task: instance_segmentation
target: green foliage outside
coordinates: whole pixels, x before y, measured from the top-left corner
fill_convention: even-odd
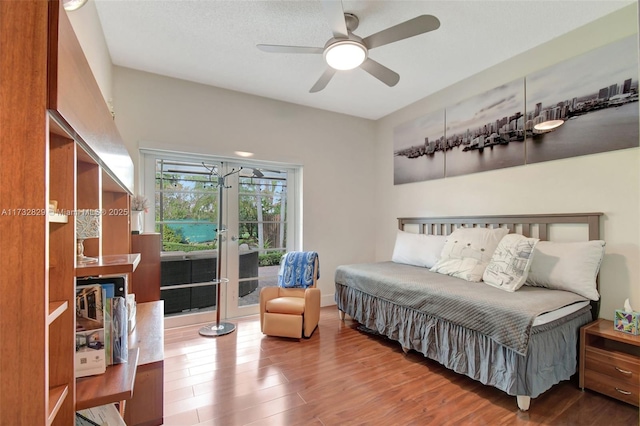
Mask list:
[[[216,182],[208,177],[189,173],[176,173],[168,172],[161,167],[156,174],[156,189],[161,189],[162,193],[156,193],[156,221],[198,221],[216,223],[218,218],[217,191]],[[278,241],[278,231],[271,226],[271,234],[263,233],[262,222],[278,221],[285,210],[284,188],[281,180],[260,179],[257,184],[255,179],[240,177],[238,206],[240,223],[239,228],[239,244],[247,244],[253,249],[264,250],[286,245],[286,241]],[[166,225],[157,224],[157,231],[162,233],[163,251],[182,251],[186,252],[215,249],[217,241],[197,242],[189,241],[189,235],[184,235],[182,229],[173,229]],[[259,253],[259,266],[279,265],[282,252]]]
[[[156,188],[160,187],[164,190],[162,202],[162,210],[163,220],[174,220],[187,219],[197,221],[206,221],[215,222],[217,219],[217,192],[206,176],[161,173],[157,173],[156,178]],[[160,209],[158,203],[160,199],[156,198],[156,220],[160,220]]]
[[[204,243],[191,243],[186,240],[180,228],[176,231],[167,225],[163,226],[163,251],[182,251],[187,252],[203,250],[210,250],[216,248],[216,241]],[[156,229],[159,231],[161,226],[159,224]]]
[[[184,243],[185,239],[180,228],[177,232],[168,226],[164,226],[163,239],[163,243]]]
[[[283,254],[282,252],[267,252],[269,253],[259,254],[259,266],[267,266],[280,265],[280,261]]]
[[[163,242],[163,251],[182,251],[186,252],[215,249],[217,245],[213,244],[205,244],[185,243]]]

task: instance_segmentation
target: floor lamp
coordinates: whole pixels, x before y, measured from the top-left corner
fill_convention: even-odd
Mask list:
[[[203,327],[199,330],[199,334],[208,337],[214,337],[229,334],[235,330],[235,324],[220,321],[221,283],[228,283],[228,279],[221,277],[222,253],[222,240],[223,226],[222,222],[223,192],[224,188],[229,188],[225,183],[225,179],[232,174],[240,173],[243,169],[242,166],[239,170],[233,169],[228,173],[224,175],[219,175],[216,168],[209,168],[203,164],[211,173],[212,178],[215,175],[218,179],[216,185],[218,189],[218,214],[217,245],[218,252],[217,261],[217,272],[216,276],[217,286],[216,322],[212,324]],[[262,177],[262,173],[254,168],[252,176],[257,177]]]

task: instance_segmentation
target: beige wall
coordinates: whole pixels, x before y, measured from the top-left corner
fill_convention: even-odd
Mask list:
[[[629,149],[436,180],[393,186],[393,127],[431,112],[438,110],[553,64],[637,32],[637,5],[633,5],[504,62],[470,78],[462,81],[378,121],[376,132],[377,141],[376,156],[377,181],[375,189],[377,210],[376,221],[381,224],[376,233],[376,260],[387,260],[391,257],[396,229],[396,217],[407,216],[597,212],[604,212],[604,238],[607,242],[606,253],[601,270],[602,317],[612,319],[614,309],[621,308],[625,298],[630,297],[635,308],[640,310],[640,173],[640,148]]]
[[[114,91],[116,122],[133,158],[134,164],[138,165],[138,145],[188,152],[197,152],[233,158],[235,150],[255,152],[255,160],[284,162],[303,166],[303,249],[319,251],[322,274],[319,283],[323,296],[323,304],[333,304],[334,283],[333,278],[335,269],[339,264],[374,260],[374,227],[373,202],[375,123],[367,120],[329,112],[123,68],[114,67]]]
[[[75,11],[67,12],[70,21],[96,80],[104,98],[109,106],[112,101],[112,63],[94,1],[88,1],[84,6]]]
[[[398,216],[454,215],[601,211],[605,213],[603,221],[607,248],[601,274],[602,316],[610,318],[626,297],[630,297],[635,306],[640,306],[640,175],[640,154],[637,148],[413,184],[393,186],[392,131],[395,126],[553,64],[637,32],[637,5],[631,6],[445,89],[374,123],[368,121],[116,67],[113,73],[94,4],[90,1],[86,7],[68,14],[106,100],[114,98],[118,125],[136,165],[139,141],[154,146],[229,156],[237,149],[254,151],[257,159],[304,164],[304,248],[319,250],[323,256],[321,286],[327,304],[332,299],[334,270],[337,265],[353,262],[390,259]]]

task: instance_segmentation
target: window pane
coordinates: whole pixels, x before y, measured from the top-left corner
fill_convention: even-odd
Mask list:
[[[216,188],[217,181],[211,174],[218,166],[194,163],[158,160],[156,164],[156,191],[155,204],[157,230],[162,233],[163,251],[188,251],[212,249],[216,246],[216,237],[218,212],[217,203],[218,192]]]
[[[242,264],[242,257],[247,251],[257,253],[258,257],[258,273],[251,277],[245,277],[242,273],[242,265],[240,265],[240,279],[238,291],[238,306],[257,305],[261,288],[267,286],[277,286],[277,276],[282,255],[286,252],[286,186],[287,172],[283,171],[260,169],[257,175],[254,168],[253,176],[249,177],[240,175],[239,180],[239,192],[238,197],[239,209],[240,255]]]
[[[286,228],[284,215],[286,211],[286,175],[278,171],[264,171],[262,177],[239,177],[239,211],[240,243],[245,244],[248,249],[264,251],[286,247]]]

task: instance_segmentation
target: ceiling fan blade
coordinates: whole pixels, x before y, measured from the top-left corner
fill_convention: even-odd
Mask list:
[[[330,67],[328,67],[310,90],[309,93],[315,93],[320,91],[324,89],[333,76],[336,72],[336,70]]]
[[[367,48],[371,49],[421,34],[438,29],[440,26],[440,22],[435,16],[429,15],[422,15],[417,17],[396,25],[364,38],[363,41]]]
[[[323,0],[322,2],[323,8],[334,37],[339,38],[348,38],[348,32],[344,15],[343,5],[341,0]]]
[[[369,58],[363,62],[360,67],[373,76],[388,86],[391,87],[395,86],[398,82],[400,78],[399,74],[395,72],[375,61]]]
[[[292,53],[315,54],[322,54],[324,50],[323,48],[317,47],[293,46],[277,45],[258,44],[257,48],[262,51],[272,53]]]

